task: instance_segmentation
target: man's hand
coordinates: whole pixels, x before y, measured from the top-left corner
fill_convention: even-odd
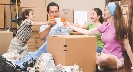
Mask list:
[[[51,25],[49,26],[52,27],[55,25],[55,19],[50,19],[46,22]]]

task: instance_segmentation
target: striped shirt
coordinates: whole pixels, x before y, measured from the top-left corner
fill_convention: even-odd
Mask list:
[[[32,31],[32,27],[31,22],[33,21],[26,19],[21,23],[21,24],[18,29],[17,32],[16,36],[14,37],[18,38],[18,39],[23,41],[26,42],[30,39]]]

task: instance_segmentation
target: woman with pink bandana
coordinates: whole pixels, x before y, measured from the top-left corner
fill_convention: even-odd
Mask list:
[[[123,66],[124,64],[124,59],[122,55],[122,43],[124,43],[125,48],[130,59],[132,65],[131,69],[133,69],[133,54],[131,48],[129,44],[127,28],[123,17],[121,7],[117,4],[113,2],[109,2],[106,6],[104,12],[104,17],[106,20],[106,22],[105,22],[100,26],[98,28],[94,28],[90,30],[87,30],[79,28],[76,27],[71,25],[67,22],[66,23],[67,26],[74,30],[78,32],[86,35],[90,35],[95,34],[102,33],[102,34],[101,38],[104,43],[105,44],[101,54],[97,56],[97,58],[96,62],[98,66],[98,69],[103,70],[104,67],[112,69],[117,69]]]

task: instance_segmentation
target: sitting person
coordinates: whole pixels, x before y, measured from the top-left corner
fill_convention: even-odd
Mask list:
[[[70,23],[70,24],[79,28],[87,29],[88,30],[94,28],[96,28],[102,24],[104,20],[102,16],[102,11],[98,8],[94,8],[93,10],[92,8],[90,19],[91,17],[91,21],[95,23],[92,24],[82,25]],[[96,34],[97,38],[97,53],[101,53],[103,48],[104,44],[101,39],[101,32],[100,34]]]
[[[9,47],[8,52],[14,52],[15,51],[21,55],[25,56],[27,54],[28,48],[27,41],[30,39],[32,31],[32,25],[40,25],[40,26],[49,23],[47,22],[34,22],[35,14],[34,16],[34,11],[31,9],[25,9],[22,13],[22,19],[23,21],[19,27],[17,31],[17,32],[16,36],[12,39]]]
[[[6,60],[7,59],[2,56],[0,56],[0,68],[3,68],[0,70],[5,70],[7,71],[14,72],[14,70],[19,69],[21,70],[26,68],[29,67],[34,67],[32,66],[36,63],[35,62],[39,57],[42,53],[46,53],[47,51],[46,46],[47,48],[47,41],[45,41],[43,45],[39,48],[40,49],[34,52],[28,52],[25,57],[21,60],[20,60],[13,62]],[[69,35],[71,30],[71,29],[66,28],[62,25],[63,26],[54,23],[53,25],[52,22],[53,24],[53,20],[48,21],[50,22],[50,23],[46,25],[42,25],[40,28],[40,34],[39,32],[40,36],[41,41],[42,40],[46,40],[46,37],[49,35],[62,35],[66,34],[64,35]],[[48,16],[53,16],[53,14],[55,18],[58,18],[59,16],[59,8],[58,4],[54,3],[56,2],[52,2],[48,4],[47,8],[47,12]]]
[[[122,43],[124,43],[125,48],[130,59],[131,63],[132,64],[131,69],[133,69],[133,55],[130,45],[129,46],[128,33],[127,28],[123,17],[121,8],[118,3],[113,2],[109,2],[106,6],[104,12],[104,17],[107,21],[108,22],[103,22],[103,24],[97,28],[95,28],[88,30],[83,29],[79,28],[76,27],[72,25],[67,22],[66,22],[65,26],[70,28],[78,32],[83,34],[90,35],[101,33],[102,33],[101,40],[102,38],[102,40],[105,44],[101,54],[100,53],[97,57],[97,58],[96,62],[98,66],[99,64],[98,68],[99,70],[103,70],[105,66],[106,67],[112,69],[116,69],[121,68],[124,64],[124,59],[122,55]]]

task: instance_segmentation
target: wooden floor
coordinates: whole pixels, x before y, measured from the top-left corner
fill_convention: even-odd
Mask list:
[[[124,67],[123,67],[119,69],[112,70],[108,69],[106,69],[103,71],[98,71],[98,70],[95,72],[133,72],[133,70],[131,70],[131,63],[129,59],[130,58],[124,60]]]

